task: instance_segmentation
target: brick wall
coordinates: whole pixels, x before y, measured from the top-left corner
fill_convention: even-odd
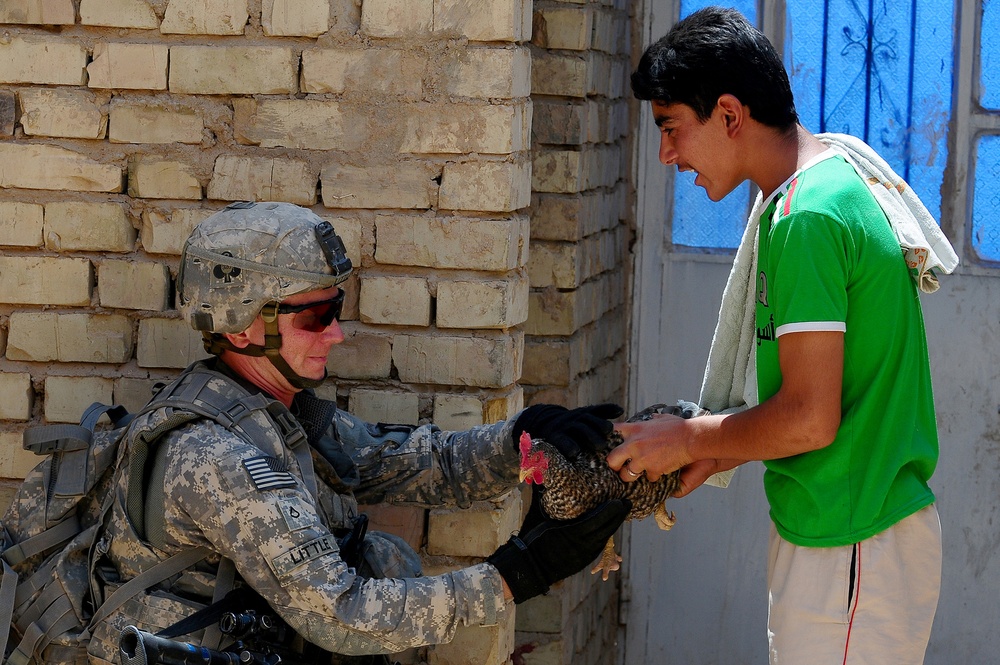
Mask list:
[[[191,227],[232,200],[281,200],[307,206],[334,224],[358,270],[346,286],[345,343],[334,348],[322,393],[363,418],[461,428],[506,418],[526,402],[584,403],[624,399],[626,322],[627,102],[628,31],[624,0],[489,0],[1,0],[0,19],[0,478],[20,478],[36,461],[20,449],[20,432],[30,423],[75,421],[90,401],[116,401],[138,409],[153,386],[204,354],[199,337],[181,320],[174,306],[178,254]],[[517,639],[512,626],[462,631],[455,642],[411,656],[447,665],[518,663],[606,663],[617,618],[614,584],[595,586],[588,575],[558,586],[548,597],[521,607]],[[428,572],[469,563],[492,552],[519,523],[521,499],[515,494],[461,512],[376,508],[374,522],[423,546]]]
[[[532,182],[529,316],[525,324],[525,361],[521,382],[528,402],[554,402],[572,405],[611,401],[624,405],[627,366],[629,257],[630,185],[628,181],[630,104],[627,96],[631,46],[628,4],[623,0],[535,0],[532,41]],[[618,625],[618,575],[603,583],[585,571],[518,609],[515,662],[521,665],[609,665],[615,662]]]

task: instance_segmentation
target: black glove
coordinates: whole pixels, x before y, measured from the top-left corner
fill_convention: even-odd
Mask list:
[[[515,449],[517,451],[521,434],[526,431],[534,438],[541,438],[557,448],[562,455],[570,460],[575,459],[582,450],[594,451],[604,445],[613,428],[613,423],[609,420],[623,415],[623,410],[620,406],[609,403],[582,407],[570,410],[562,406],[549,404],[538,404],[528,407],[517,417],[512,432]]]
[[[520,603],[548,591],[550,585],[580,571],[600,554],[608,540],[620,526],[631,509],[631,502],[627,499],[616,499],[607,502],[572,520],[556,520],[544,518],[529,528],[524,528],[486,560],[496,567],[512,592],[515,603]]]

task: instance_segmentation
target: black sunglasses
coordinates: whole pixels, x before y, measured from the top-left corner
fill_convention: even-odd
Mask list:
[[[293,314],[297,315],[292,319],[292,326],[297,329],[310,332],[322,332],[331,325],[333,321],[340,318],[344,299],[344,290],[339,290],[336,296],[325,300],[298,305],[291,305],[283,303],[278,304],[276,310],[278,314]]]

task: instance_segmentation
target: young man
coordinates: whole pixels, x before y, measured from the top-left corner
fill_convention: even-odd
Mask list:
[[[515,442],[522,431],[556,440],[566,455],[606,438],[620,409],[609,404],[572,410],[550,405],[534,405],[511,420],[462,432],[444,432],[434,426],[373,425],[344,412],[311,391],[325,379],[328,351],[344,339],[338,320],[344,295],[340,287],[353,268],[333,227],[306,209],[284,203],[235,204],[207,218],[193,231],[182,253],[178,284],[179,308],[194,328],[203,331],[212,360],[196,363],[153,397],[154,410],[142,413],[129,425],[126,472],[121,474],[103,545],[108,557],[98,565],[107,592],[179,553],[201,549],[206,559],[131,599],[98,625],[90,644],[91,663],[116,661],[120,634],[127,625],[153,633],[172,626],[231,587],[247,589],[290,628],[284,645],[301,653],[296,662],[330,662],[330,654],[396,653],[410,647],[450,641],[459,625],[495,625],[511,605],[546,591],[549,585],[576,572],[595,558],[629,511],[628,501],[611,501],[575,520],[556,522],[531,511],[520,532],[483,563],[435,576],[421,577],[419,557],[402,539],[366,531],[357,504],[381,502],[460,507],[504,493],[519,483],[519,455]],[[200,626],[185,624],[180,639],[204,645]],[[146,446],[150,464],[141,464]]]
[[[769,606],[768,632],[772,664],[922,663],[935,611],[940,585],[941,533],[929,480],[939,455],[927,349],[917,290],[887,216],[853,166],[798,123],[787,74],[771,43],[736,11],[711,7],[688,16],[645,52],[631,80],[636,97],[649,101],[661,135],[660,162],[698,173],[695,181],[716,202],[748,179],[761,189],[756,275],[756,331],[757,405],[737,413],[689,419],[669,418],[617,426],[626,440],[607,459],[627,483],[645,473],[651,480],[680,468],[684,496],[714,474],[750,460],[763,460],[772,525],[768,568]]]

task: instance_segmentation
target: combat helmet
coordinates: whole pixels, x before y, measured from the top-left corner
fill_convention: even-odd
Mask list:
[[[313,387],[321,382],[296,375],[280,355],[281,338],[276,321],[279,303],[292,295],[334,286],[347,279],[353,268],[342,241],[330,224],[307,209],[292,204],[276,202],[237,202],[203,220],[190,235],[182,251],[177,282],[179,308],[190,325],[204,334],[206,350],[213,354],[228,350],[246,355],[266,356],[295,387]],[[222,333],[238,333],[247,329],[263,310],[265,314],[265,344],[238,348],[229,343]]]

